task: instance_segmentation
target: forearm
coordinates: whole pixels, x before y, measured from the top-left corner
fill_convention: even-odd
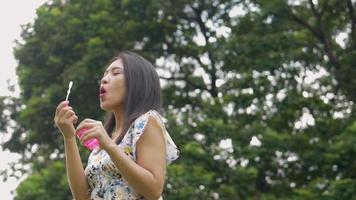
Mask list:
[[[76,139],[75,137],[71,139],[66,139],[64,140],[65,148],[66,166],[67,172],[67,176],[69,183],[70,188],[72,192],[74,199],[79,200],[89,199],[88,189],[89,189],[88,185],[81,160],[78,148],[76,143]]]
[[[124,178],[133,189],[139,194],[150,200],[156,200],[160,197],[161,191],[158,183],[152,173],[140,166],[124,153],[120,147],[114,144],[109,147],[106,150],[109,155],[116,166]]]

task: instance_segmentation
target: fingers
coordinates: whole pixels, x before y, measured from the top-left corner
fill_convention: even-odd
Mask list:
[[[97,124],[96,123],[88,122],[83,122],[83,121],[77,126],[76,131],[78,131],[83,128],[87,128],[90,129],[96,126]]]
[[[95,127],[90,128],[89,130],[85,131],[85,134],[80,138],[79,138],[82,144],[84,144],[85,141],[89,139],[94,138],[96,136],[95,132],[96,134],[96,130],[97,128]]]
[[[88,118],[85,119],[81,122],[94,122],[92,123],[97,122],[98,122],[98,121]]]
[[[78,116],[75,115],[72,122],[74,123],[72,124],[76,124],[78,121]]]
[[[84,133],[79,139],[82,145],[87,145],[86,143],[92,139],[96,138],[99,142],[100,143],[99,148],[103,148],[102,147],[101,145],[105,145],[103,144],[110,142],[110,139],[105,130],[100,124],[102,125],[103,124],[99,121],[96,121],[92,122],[89,120],[88,119],[85,123],[81,123],[81,124],[85,124],[80,127],[87,126],[93,126],[84,132]],[[81,128],[79,127],[80,128],[76,130],[78,130]]]
[[[66,124],[70,123],[73,124],[76,119],[77,121],[77,116],[76,116],[74,111],[73,111],[72,107],[68,106],[64,107],[62,107],[58,114],[55,118],[54,120],[56,125],[59,126],[63,125],[61,124]],[[76,117],[73,117],[74,116]]]
[[[64,117],[63,115],[64,120],[68,120],[73,121],[69,119],[74,115],[75,115],[74,111],[72,110],[67,110],[69,111],[65,112]]]
[[[73,107],[68,106],[63,108],[59,111],[57,118],[60,119],[62,119],[67,112],[70,111],[74,112],[72,108]]]
[[[91,128],[97,125],[100,125],[101,123],[102,122],[90,119],[86,118],[88,119],[85,119],[81,122],[80,123],[77,127],[76,130],[77,131],[85,127],[87,128]]]
[[[55,114],[57,116],[60,110],[64,107],[68,105],[69,105],[69,101],[63,101],[57,106]]]
[[[77,117],[74,113],[73,115],[69,117],[68,121],[73,124],[76,124],[78,119],[78,115]]]

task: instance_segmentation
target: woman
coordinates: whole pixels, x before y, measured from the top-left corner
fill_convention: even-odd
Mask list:
[[[105,126],[99,121],[88,119],[83,120],[75,130],[74,125],[78,118],[67,100],[58,105],[54,119],[64,138],[67,173],[70,187],[74,198],[79,200],[84,199],[161,199],[166,169],[166,165],[178,158],[179,152],[165,128],[163,119],[161,115],[161,90],[158,75],[151,63],[137,54],[126,51],[115,57],[107,68],[100,82],[100,105],[102,109],[110,113]],[[88,129],[80,139],[81,143],[94,138],[99,141],[99,145],[90,154],[87,165],[84,171],[76,141],[75,133],[83,128]]]

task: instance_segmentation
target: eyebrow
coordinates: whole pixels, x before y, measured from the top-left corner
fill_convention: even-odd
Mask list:
[[[105,70],[104,74],[105,73],[106,73],[110,70],[112,71],[116,69],[118,69],[122,70],[122,68],[117,66],[113,67],[110,69]]]

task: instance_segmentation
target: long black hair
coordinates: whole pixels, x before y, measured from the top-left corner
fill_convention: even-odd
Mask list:
[[[116,143],[120,143],[123,138],[133,122],[141,115],[153,109],[160,113],[164,112],[163,111],[162,106],[162,93],[160,84],[159,77],[153,65],[147,60],[141,56],[135,53],[128,51],[122,51],[116,56],[111,60],[110,64],[116,60],[121,59],[124,67],[124,71],[126,90],[126,95],[124,99],[124,123],[122,131]],[[116,123],[114,114],[112,112],[108,113],[105,121],[104,126],[108,134],[111,136],[114,130]]]

